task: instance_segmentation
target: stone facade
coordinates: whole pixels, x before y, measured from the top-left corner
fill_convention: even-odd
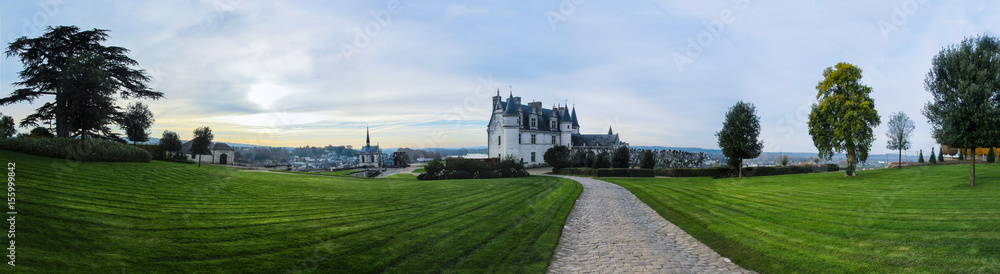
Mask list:
[[[183,143],[181,153],[184,155],[191,156],[190,160],[208,164],[235,165],[235,150],[226,143],[217,142],[209,145],[210,154],[204,154],[199,158],[197,154],[193,154],[191,151],[192,141]]]
[[[527,166],[531,167],[544,165],[544,153],[550,148],[557,145],[565,145],[574,150],[588,150],[592,151],[613,149],[626,144],[620,141],[618,134],[614,134],[609,128],[608,134],[580,134],[580,127],[576,114],[575,107],[571,110],[566,106],[547,108],[543,108],[541,102],[530,102],[523,105],[520,97],[515,97],[511,94],[507,100],[503,101],[498,92],[497,96],[493,97],[493,109],[491,118],[488,125],[488,153],[489,157],[503,158],[510,155],[523,162]]]

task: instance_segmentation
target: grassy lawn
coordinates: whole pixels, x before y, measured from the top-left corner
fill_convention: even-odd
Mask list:
[[[412,175],[386,179],[361,179],[245,171],[219,166],[201,166],[154,161],[150,163],[75,163],[0,150],[0,159],[16,163],[17,223],[17,271],[37,273],[98,272],[110,273],[186,272],[248,272],[281,273],[298,270],[331,273],[474,271],[501,272],[545,272],[567,216],[582,187],[574,181],[547,177],[485,180],[417,181]]]
[[[417,168],[419,169],[416,169],[412,172],[417,173],[426,173],[425,169],[421,168]]]
[[[977,165],[977,187],[968,187],[968,165],[934,166],[858,172],[859,177],[845,178],[842,173],[810,174],[735,179],[683,178],[651,179],[606,179],[625,187],[666,218],[720,253],[747,268],[766,273],[811,272],[969,272],[1000,273],[1000,166]]]

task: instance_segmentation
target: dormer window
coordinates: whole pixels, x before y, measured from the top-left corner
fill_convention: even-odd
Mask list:
[[[530,122],[530,126],[533,128],[536,128],[537,126],[537,119],[535,118],[531,118]]]

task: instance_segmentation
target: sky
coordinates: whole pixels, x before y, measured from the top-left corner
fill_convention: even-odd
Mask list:
[[[911,153],[937,147],[921,109],[932,98],[922,85],[934,57],[942,48],[979,35],[998,35],[1000,5],[989,1],[929,1],[925,0],[853,1],[768,1],[742,0],[686,1],[596,1],[592,0],[512,1],[246,1],[242,0],[140,1],[0,0],[0,37],[4,46],[21,36],[39,37],[47,26],[69,25],[110,30],[110,39],[103,44],[129,48],[129,56],[153,77],[150,87],[166,94],[162,100],[144,100],[156,116],[151,137],[159,137],[164,130],[175,131],[188,140],[196,127],[211,126],[217,141],[278,146],[363,145],[367,126],[374,141],[385,147],[453,147],[486,146],[492,95],[520,96],[524,102],[541,101],[545,107],[568,104],[577,108],[582,133],[605,133],[610,126],[630,145],[717,148],[715,132],[720,131],[726,110],[740,100],[754,104],[761,119],[761,137],[768,152],[816,152],[806,125],[823,69],[844,61],[860,67],[883,124],[876,128],[872,154],[886,153],[886,125],[892,112],[905,112],[915,123]],[[15,58],[2,58],[0,65],[0,97],[9,95],[23,65]],[[45,97],[33,102],[0,107],[0,112],[19,121],[51,98]]]

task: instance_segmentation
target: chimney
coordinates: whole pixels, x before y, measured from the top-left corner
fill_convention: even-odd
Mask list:
[[[532,102],[528,104],[532,109],[533,112],[539,114],[541,114],[542,103],[540,102]]]

